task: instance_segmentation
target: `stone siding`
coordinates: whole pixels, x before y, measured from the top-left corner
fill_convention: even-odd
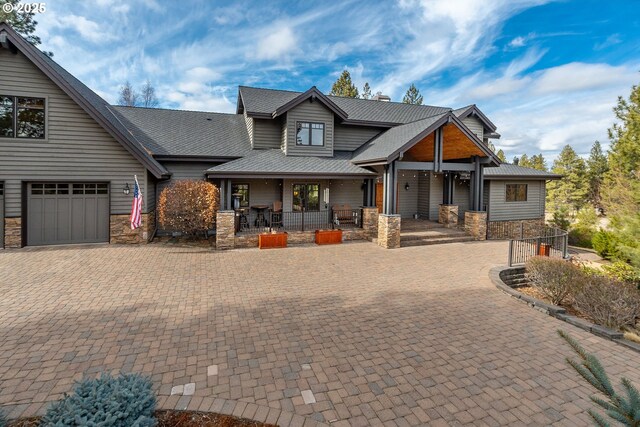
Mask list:
[[[362,207],[363,217],[363,230],[365,234],[365,239],[371,240],[378,237],[378,207]]]
[[[235,246],[235,211],[218,211],[216,217],[216,249],[221,250],[233,249]]]
[[[298,231],[288,232],[287,241],[288,246],[300,244],[315,244],[315,230],[313,231],[306,231],[302,232]],[[234,248],[258,248],[258,234],[237,234],[235,238]],[[358,228],[353,229],[342,229],[342,238],[343,242],[361,240],[368,240],[368,234],[364,229]]]
[[[400,248],[400,241],[401,219],[400,215],[394,215],[380,214],[378,222],[378,233],[377,244],[382,247],[388,249]]]
[[[5,218],[4,231],[4,244],[5,248],[18,248],[22,247],[22,227],[21,218]]]
[[[451,205],[439,204],[439,215],[438,222],[443,225],[447,228],[456,228],[458,225],[458,205]]]
[[[152,236],[155,229],[155,210],[141,215],[142,219],[142,223],[140,227],[134,230],[131,229],[130,222],[130,215],[126,214],[110,216],[110,238],[109,242],[112,244],[132,244],[147,243]]]
[[[487,236],[488,239],[514,239],[538,237],[543,231],[545,224],[544,218],[536,218],[536,219],[505,221],[489,221],[488,225]]]
[[[476,240],[486,240],[487,230],[487,213],[482,211],[466,211],[465,214],[465,231],[472,236]]]

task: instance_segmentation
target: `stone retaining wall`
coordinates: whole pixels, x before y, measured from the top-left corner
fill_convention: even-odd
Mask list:
[[[128,214],[110,215],[110,238],[109,242],[112,244],[132,244],[147,243],[153,234],[155,227],[155,210],[141,215],[142,219],[142,223],[140,227],[134,230],[131,229],[130,222],[130,215]]]
[[[313,231],[306,231],[302,232],[298,231],[287,232],[287,245],[307,244],[311,244],[315,243],[315,230]],[[234,248],[258,248],[258,234],[239,234],[235,235]],[[354,229],[342,229],[342,238],[343,242],[361,240],[368,240],[368,234],[366,230],[359,228]]]

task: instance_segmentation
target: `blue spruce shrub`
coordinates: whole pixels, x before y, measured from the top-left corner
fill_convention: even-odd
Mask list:
[[[51,406],[43,418],[40,426],[45,427],[151,427],[156,425],[154,414],[156,399],[151,389],[152,384],[149,378],[136,374],[127,374],[115,377],[104,373],[99,379],[86,379],[76,384],[72,393]]]

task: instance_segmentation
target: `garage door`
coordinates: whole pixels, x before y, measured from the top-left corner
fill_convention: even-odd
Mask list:
[[[4,248],[4,221],[5,223],[4,214],[4,183],[0,182],[0,248]]]
[[[27,218],[27,245],[37,245],[108,242],[109,237],[109,188],[107,183],[29,183],[27,190],[28,195]]]

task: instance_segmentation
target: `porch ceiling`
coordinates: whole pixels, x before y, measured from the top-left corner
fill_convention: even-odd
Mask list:
[[[443,161],[470,158],[475,155],[485,157],[486,155],[482,150],[457,127],[452,124],[448,124],[443,127]],[[432,132],[406,152],[406,156],[411,158],[416,161],[425,161],[429,162],[434,161],[435,132]]]

